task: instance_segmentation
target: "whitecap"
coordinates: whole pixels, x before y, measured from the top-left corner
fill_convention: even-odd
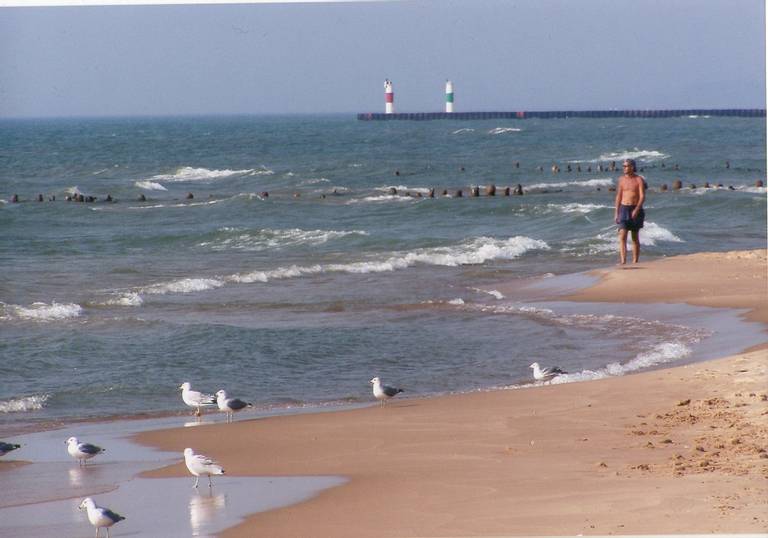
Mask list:
[[[526,187],[528,190],[541,189],[563,188],[567,187],[588,188],[593,189],[599,187],[608,187],[613,186],[614,182],[613,178],[592,178],[594,179],[547,183],[539,183],[530,185]]]
[[[469,132],[473,132],[476,130],[472,128],[461,128],[456,130],[451,134],[459,134]]]
[[[297,228],[291,229],[263,229],[256,232],[240,229],[226,227],[218,230],[227,237],[212,241],[202,242],[199,246],[216,250],[234,250],[257,251],[303,245],[318,246],[333,240],[353,235],[362,236],[368,236],[368,232],[360,230],[341,231],[333,230],[305,230]]]
[[[166,191],[168,190],[165,187],[159,183],[147,180],[138,180],[133,184],[137,187],[145,190]]]
[[[72,303],[61,304],[54,301],[50,304],[39,302],[34,303],[28,307],[16,305],[9,305],[9,309],[13,317],[21,319],[43,322],[56,321],[72,318],[80,316],[83,310],[80,305]]]
[[[519,132],[523,130],[519,128],[499,127],[494,128],[488,131],[488,134],[495,135],[504,134],[514,132]]]
[[[369,196],[361,198],[353,198],[345,202],[346,205],[361,203],[371,203],[394,202],[411,202],[419,200],[418,197],[399,195],[379,195],[377,196]]]
[[[454,305],[458,306],[466,304],[465,303],[465,301],[463,299],[459,298],[454,298],[456,299],[449,300],[447,303],[451,305]]]
[[[11,413],[36,411],[44,408],[51,395],[46,394],[42,394],[6,400],[0,400],[0,413]]]
[[[389,186],[384,186],[375,188],[375,190],[386,192],[389,192],[392,188],[396,189],[398,193],[411,192],[415,192],[425,194],[429,194],[431,188],[419,187],[410,187],[403,185],[399,185],[395,186],[391,185]]]
[[[306,267],[296,266],[238,274],[229,276],[225,280],[238,283],[268,282],[269,280],[295,277],[323,273],[339,272],[357,274],[388,272],[404,269],[418,264],[454,267],[464,265],[478,265],[496,259],[513,259],[521,256],[530,250],[540,249],[547,251],[550,247],[543,241],[521,236],[516,236],[505,240],[483,237],[467,240],[458,245],[447,247],[437,247],[406,252],[397,252],[380,259],[338,264],[316,265]]]
[[[151,285],[141,289],[141,292],[148,294],[186,293],[190,293],[204,291],[217,288],[223,286],[225,283],[218,279],[208,278],[185,278],[175,281]]]
[[[586,214],[601,209],[612,209],[612,206],[600,204],[587,204],[577,203],[555,204],[549,203],[546,207],[566,213]]]
[[[609,161],[622,161],[626,159],[630,159],[641,160],[647,162],[652,162],[666,159],[671,156],[656,150],[643,150],[636,148],[632,150],[626,150],[602,154],[597,160],[588,162]]]
[[[221,170],[202,168],[197,168],[187,166],[178,168],[173,174],[161,174],[153,176],[150,180],[174,182],[181,182],[205,180],[212,180],[235,175],[256,175],[257,170],[251,169],[233,170],[227,169]],[[261,172],[266,174],[266,171]]]
[[[504,299],[505,297],[502,293],[497,290],[486,290],[478,288],[469,288],[473,291],[477,291],[476,292],[490,295],[494,297],[499,300]]]
[[[107,300],[104,304],[108,305],[121,306],[128,306],[132,307],[141,306],[143,303],[143,299],[138,293],[134,292],[130,292],[120,296],[116,298]]]

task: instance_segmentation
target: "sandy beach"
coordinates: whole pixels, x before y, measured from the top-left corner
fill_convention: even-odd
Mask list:
[[[347,483],[327,490],[303,503],[252,515],[243,523],[222,533],[224,537],[267,536],[362,537],[467,536],[767,532],[768,522],[768,348],[758,346],[737,355],[696,364],[595,381],[420,399],[393,400],[387,406],[323,413],[264,418],[202,427],[144,432],[135,437],[141,443],[180,453],[188,445],[223,462],[230,476],[342,476]],[[679,303],[743,309],[746,319],[768,323],[766,250],[696,254],[601,270],[599,284],[564,299],[574,301],[637,303]],[[153,477],[188,477],[182,462],[147,474]]]

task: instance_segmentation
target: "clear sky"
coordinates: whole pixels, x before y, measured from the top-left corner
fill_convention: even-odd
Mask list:
[[[89,116],[244,113],[384,112],[383,82],[386,77],[394,82],[396,112],[443,111],[445,79],[454,81],[457,111],[647,108],[764,108],[766,103],[765,2],[761,0],[402,0],[398,1],[341,3],[0,8],[0,116]]]

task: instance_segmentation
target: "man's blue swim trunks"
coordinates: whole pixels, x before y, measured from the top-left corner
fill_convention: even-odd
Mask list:
[[[637,216],[634,220],[631,215],[636,206],[632,205],[620,205],[619,212],[618,225],[619,229],[625,229],[631,231],[638,230],[644,226],[644,209],[640,208]]]

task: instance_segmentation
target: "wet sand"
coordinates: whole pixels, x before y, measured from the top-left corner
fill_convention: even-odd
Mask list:
[[[222,533],[224,537],[267,536],[361,537],[538,535],[767,532],[768,524],[768,348],[765,344],[726,358],[616,378],[519,390],[505,390],[423,399],[393,400],[388,406],[324,413],[265,418],[203,427],[140,433],[137,441],[175,452],[189,445],[224,462],[229,474],[240,476],[343,476],[349,482],[326,490],[306,502],[252,515],[243,523]],[[746,319],[768,323],[766,250],[684,256],[598,271],[599,283],[565,298],[570,301],[637,303],[679,303],[743,309]],[[151,477],[186,477],[183,463],[147,473]]]

